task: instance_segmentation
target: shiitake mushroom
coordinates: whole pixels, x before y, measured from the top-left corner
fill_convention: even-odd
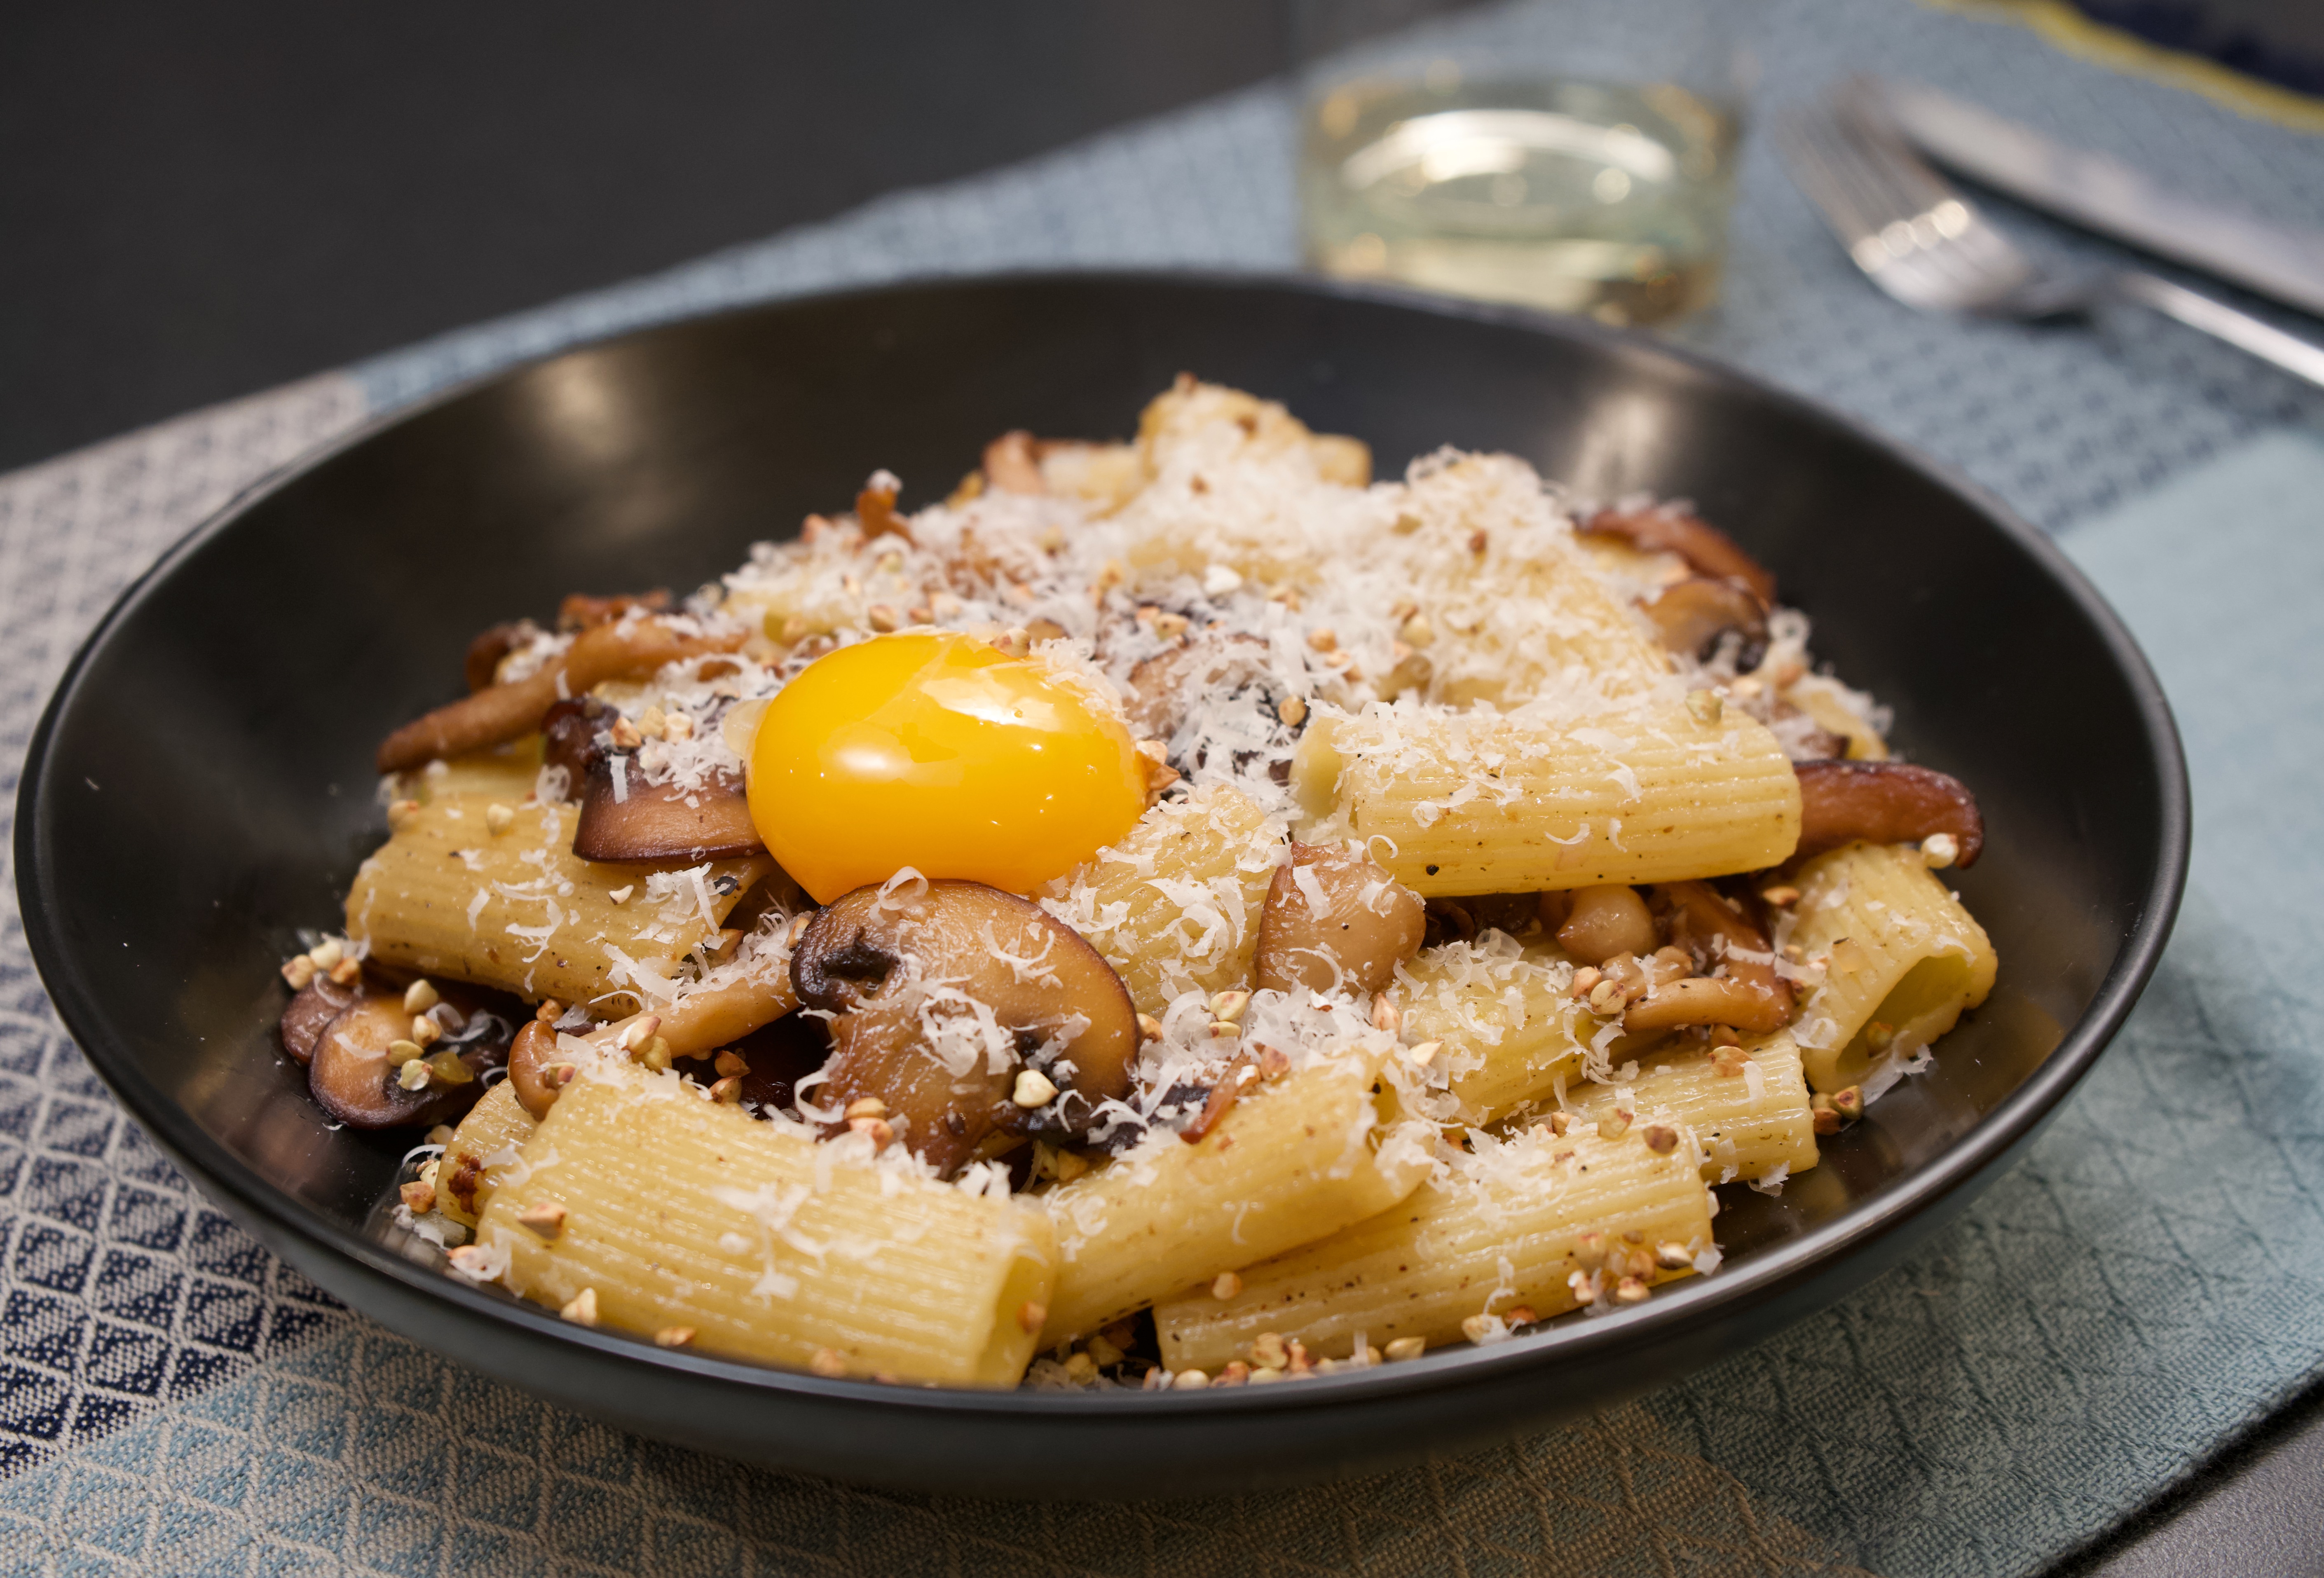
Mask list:
[[[1720,638],[1732,630],[1741,638],[1738,667],[1757,666],[1741,662],[1740,656],[1763,648],[1767,633],[1765,607],[1747,587],[1730,579],[1695,576],[1663,589],[1657,598],[1639,604],[1667,651],[1707,659]]]
[[[873,1097],[909,1149],[946,1176],[964,1166],[994,1131],[1064,1140],[1086,1134],[1101,1104],[1127,1094],[1139,1036],[1134,1003],[1112,968],[1078,934],[1026,899],[973,881],[945,880],[855,889],[820,911],[796,946],[790,969],[800,1003],[829,1015],[833,1053],[811,1100],[835,1112]],[[1056,1094],[1020,1105],[1019,1095],[1040,1094],[1044,1083]]]
[[[277,1029],[283,1050],[302,1066],[310,1063],[317,1042],[327,1025],[358,1000],[363,989],[357,984],[340,985],[319,974],[309,984],[297,992],[284,1009]]]
[[[1861,840],[1877,843],[1921,842],[1937,833],[1950,835],[1958,844],[1957,863],[1965,868],[1974,863],[1984,843],[1982,817],[1974,796],[1960,780],[1937,771],[1904,762],[1824,760],[1797,762],[1794,767],[1802,792],[1802,828],[1794,856],[1805,857]]]
[[[1643,552],[1670,552],[1680,556],[1699,577],[1738,581],[1767,607],[1775,604],[1776,578],[1725,533],[1687,509],[1669,503],[1637,509],[1602,508],[1579,525],[1580,531],[1618,537]]]
[[[1662,983],[1646,999],[1630,1004],[1624,1014],[1624,1026],[1630,1031],[1664,1030],[1695,1025],[1729,1026],[1747,1033],[1766,1034],[1784,1027],[1793,1018],[1794,1000],[1790,986],[1775,972],[1771,939],[1744,901],[1729,897],[1706,881],[1692,881],[1662,884],[1654,891],[1658,902],[1666,911],[1672,942],[1689,950],[1702,968],[1724,968],[1718,976],[1700,974]]]
[[[1426,917],[1424,900],[1370,859],[1335,846],[1292,844],[1289,861],[1276,871],[1264,902],[1255,955],[1254,980],[1262,990],[1377,992],[1389,985],[1397,964],[1413,956],[1423,944]]]
[[[586,861],[624,863],[698,862],[752,854],[764,848],[740,780],[723,771],[710,771],[700,787],[689,791],[673,781],[652,786],[632,761],[624,767],[623,795],[615,794],[612,754],[599,758],[585,783],[572,847],[575,855]]]
[[[442,997],[459,1015],[458,1026],[428,1048],[429,1058],[457,1063],[466,1077],[436,1078],[415,1091],[400,1084],[400,1069],[389,1061],[392,1044],[410,1038],[413,1017],[404,1010],[402,992],[367,986],[316,1036],[308,1066],[310,1094],[337,1120],[359,1130],[432,1124],[457,1119],[484,1092],[483,1076],[505,1062],[513,1029],[512,1016],[497,1011],[465,991],[447,989]]]

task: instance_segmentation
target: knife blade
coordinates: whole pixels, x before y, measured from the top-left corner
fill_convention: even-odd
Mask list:
[[[1865,95],[1912,143],[1935,161],[2034,207],[2109,236],[2324,318],[2324,232],[2281,226],[2169,190],[2141,172],[2109,157],[2058,145],[2038,134],[1981,108],[1918,85],[1879,81]]]

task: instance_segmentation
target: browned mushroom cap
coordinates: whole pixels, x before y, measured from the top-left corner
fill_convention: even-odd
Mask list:
[[[624,763],[622,797],[616,795],[612,756],[601,756],[589,770],[572,846],[576,857],[593,862],[649,863],[678,860],[693,863],[753,854],[763,848],[740,780],[715,771],[698,789],[687,790],[674,782],[650,786],[633,760]]]
[[[336,984],[319,974],[305,988],[296,993],[284,1009],[277,1029],[283,1049],[301,1066],[310,1063],[316,1042],[329,1023],[355,1001],[362,990],[357,986]]]
[[[466,680],[472,694],[493,685],[501,661],[513,650],[530,641],[541,632],[530,619],[493,625],[474,639],[466,651],[464,665]]]
[[[667,588],[659,588],[643,594],[595,596],[576,593],[567,595],[560,605],[557,626],[562,632],[576,632],[620,619],[630,613],[657,614],[668,611],[672,596]]]
[[[1767,605],[1775,604],[1776,587],[1775,577],[1727,535],[1687,510],[1665,503],[1637,510],[1600,509],[1581,525],[1581,531],[1619,537],[1644,552],[1676,552],[1700,577],[1737,579]]]
[[[1583,888],[1572,891],[1566,913],[1555,934],[1560,946],[1584,964],[1596,965],[1622,954],[1643,955],[1654,951],[1661,937],[1651,909],[1635,890],[1624,884],[1609,884]]]
[[[1425,902],[1369,859],[1336,847],[1293,843],[1288,863],[1276,870],[1263,907],[1256,949],[1254,980],[1261,989],[1373,993],[1391,984],[1396,964],[1413,956],[1422,946],[1425,928]]]
[[[1719,977],[1699,975],[1665,983],[1628,1009],[1622,1021],[1628,1031],[1667,1029],[1690,1025],[1723,1025],[1753,1034],[1767,1034],[1789,1022],[1794,1008],[1791,988],[1775,973],[1772,945],[1764,928],[1738,904],[1703,881],[1683,881],[1659,886],[1655,895],[1669,909],[1673,939],[1710,967],[1724,969]]]
[[[1799,857],[1819,854],[1858,840],[1877,843],[1919,842],[1939,833],[1950,835],[1958,844],[1957,864],[1968,868],[1978,857],[1983,841],[1982,817],[1974,796],[1959,780],[1933,770],[1895,761],[1826,761],[1795,763],[1803,800]]]
[[[1744,586],[1731,580],[1696,576],[1665,589],[1655,600],[1639,605],[1655,627],[1665,648],[1674,652],[1699,654],[1729,630],[1738,632],[1747,644],[1764,641],[1766,632],[1765,611],[1758,599]]]
[[[853,1101],[876,1096],[910,1149],[946,1175],[958,1169],[993,1130],[1064,1139],[1085,1133],[1100,1103],[1126,1094],[1139,1039],[1135,1006],[1114,971],[1080,936],[1025,899],[976,882],[946,880],[890,893],[870,885],[844,895],[816,916],[793,953],[791,973],[801,1003],[832,1013],[833,1056],[814,1101],[842,1111]],[[1019,1073],[1034,1070],[1061,1093],[1033,1106],[1017,1104]]]
[[[992,487],[998,491],[1021,494],[1044,494],[1048,491],[1040,466],[1037,443],[1031,432],[1020,429],[1004,434],[986,446],[982,458],[982,470]]]
[[[543,767],[560,768],[567,773],[567,798],[576,798],[585,794],[591,771],[604,753],[595,738],[619,715],[616,709],[591,696],[583,696],[558,701],[547,711],[541,722]]]
[[[1205,633],[1189,639],[1140,661],[1130,674],[1125,718],[1137,736],[1168,741],[1181,727],[1191,706],[1205,694],[1221,690],[1234,695],[1254,687],[1273,690],[1277,684],[1268,667],[1268,645],[1263,639],[1245,634]]]
[[[446,1121],[464,1112],[483,1093],[482,1075],[503,1062],[508,1048],[511,1026],[503,1017],[481,1010],[463,1016],[462,1030],[435,1044],[429,1057],[459,1065],[466,1077],[435,1078],[419,1090],[405,1090],[399,1082],[400,1070],[389,1062],[392,1044],[410,1038],[412,1017],[404,1011],[401,993],[367,990],[327,1026],[316,1041],[309,1069],[310,1093],[327,1113],[354,1128],[373,1129]]]
[[[672,661],[740,649],[749,632],[740,629],[712,634],[693,634],[659,620],[645,619],[601,624],[581,632],[563,655],[527,678],[493,686],[439,708],[396,730],[380,745],[374,764],[383,775],[420,766],[431,760],[456,755],[511,741],[537,729],[552,705],[612,678],[650,673]]]
[[[515,1035],[508,1055],[508,1079],[521,1104],[536,1121],[546,1117],[569,1075],[562,1071],[572,1060],[561,1056],[557,1046],[557,1032],[550,1023],[536,1019],[526,1023]]]

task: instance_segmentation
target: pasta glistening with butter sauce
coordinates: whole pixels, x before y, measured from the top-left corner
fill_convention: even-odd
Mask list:
[[[1811,661],[1807,621],[1738,546],[1681,502],[1574,500],[1511,456],[1439,450],[1381,483],[1361,442],[1313,432],[1279,405],[1182,376],[1121,444],[1002,436],[945,502],[906,514],[891,475],[694,595],[568,596],[553,625],[496,625],[467,651],[468,695],[396,730],[379,749],[388,836],[355,874],[341,929],[288,961],[281,1039],[332,1119],[363,1128],[421,1128],[393,1213],[405,1241],[457,1277],[664,1346],[896,1384],[1165,1389],[1281,1383],[1644,1303],[1667,1280],[1717,1272],[1719,1186],[1779,1190],[1991,990],[1994,949],[1938,873],[1979,854],[1977,801],[1958,780],[1890,757],[1885,710]]]

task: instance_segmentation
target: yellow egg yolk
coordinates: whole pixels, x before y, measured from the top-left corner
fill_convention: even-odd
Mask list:
[[[1130,831],[1145,808],[1145,774],[1130,735],[1117,719],[1034,662],[1012,658],[964,634],[909,632],[882,636],[829,653],[808,666],[769,703],[753,740],[746,787],[752,817],[771,855],[820,903],[911,866],[927,877],[968,879],[1023,894],[1069,871]]]

